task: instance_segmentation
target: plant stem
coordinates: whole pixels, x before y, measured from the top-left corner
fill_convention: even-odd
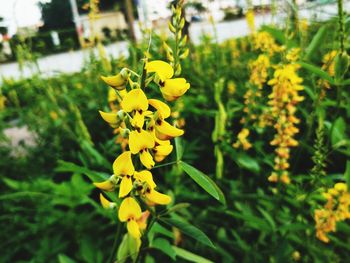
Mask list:
[[[340,52],[343,53],[344,51],[344,41],[345,37],[344,22],[343,2],[343,1],[344,0],[338,0],[338,9],[339,27],[339,36],[340,48]]]
[[[141,251],[145,249],[147,237],[148,232],[149,232],[153,225],[156,221],[157,217],[152,212],[151,215],[152,213],[152,218],[144,234],[143,235],[141,246],[139,250],[139,252],[136,258],[135,263],[138,263],[141,259]]]
[[[181,160],[178,160],[174,161],[167,163],[155,166],[152,168],[154,169],[166,166],[168,166],[173,164],[177,164],[181,162]]]
[[[118,223],[117,225],[117,229],[113,244],[110,256],[107,262],[109,262],[113,263],[115,258],[115,254],[117,250],[118,241],[120,236],[121,230],[121,223]]]

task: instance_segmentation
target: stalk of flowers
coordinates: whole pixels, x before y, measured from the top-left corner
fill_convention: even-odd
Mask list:
[[[251,9],[251,4],[249,4],[250,6],[247,12],[246,13],[246,21],[250,30],[251,34],[254,34],[256,29],[255,28],[255,22],[254,11],[252,7]]]
[[[271,66],[269,56],[265,54],[260,54],[256,60],[249,62],[248,66],[250,73],[249,83],[247,87],[247,90],[244,96],[244,109],[243,107],[244,117],[239,121],[244,125],[242,129],[239,133],[237,137],[237,141],[233,145],[233,147],[237,148],[241,147],[245,150],[251,149],[252,145],[248,139],[250,132],[248,126],[254,123],[261,116],[260,109],[261,101],[259,101],[259,97],[261,99],[263,86],[266,82],[268,77],[268,70]]]
[[[322,59],[323,64],[322,66],[322,70],[326,71],[331,77],[334,77],[335,75],[335,59],[337,55],[337,53],[336,49],[325,54]],[[318,84],[320,88],[320,92],[319,99],[321,100],[325,97],[326,93],[326,90],[331,88],[330,84],[327,80],[321,79],[320,79],[317,84]]]
[[[290,180],[288,172],[290,155],[290,148],[298,146],[298,142],[294,137],[299,131],[296,125],[301,121],[295,116],[297,109],[297,104],[304,99],[298,92],[304,89],[301,84],[303,79],[298,76],[297,71],[300,66],[294,63],[284,65],[278,65],[274,73],[274,77],[267,83],[272,86],[272,91],[270,95],[268,104],[270,108],[271,115],[273,119],[274,126],[276,133],[273,140],[269,143],[276,147],[275,152],[276,153],[274,170],[268,179],[271,182],[276,182],[280,181],[285,184],[289,184]]]
[[[109,77],[101,77],[105,82],[115,90],[120,102],[120,109],[116,112],[100,112],[102,118],[113,128],[119,127],[121,135],[128,140],[128,148],[116,158],[112,166],[113,174],[107,181],[94,183],[96,187],[108,192],[118,192],[118,197],[123,200],[118,208],[118,217],[121,222],[126,222],[129,236],[137,240],[138,248],[141,243],[141,236],[146,226],[147,218],[152,210],[150,207],[157,205],[168,205],[171,201],[171,197],[159,192],[150,170],[154,167],[155,163],[163,161],[173,150],[170,139],[183,135],[184,131],[173,126],[166,120],[171,114],[171,109],[164,101],[147,97],[145,91],[150,88],[152,82],[158,86],[164,99],[168,101],[173,101],[179,98],[189,89],[190,85],[184,78],[173,78],[174,74],[173,67],[168,63],[158,60],[148,62],[146,59],[142,75],[138,74],[129,69],[124,68],[118,75]],[[101,204],[106,208],[117,207],[116,203],[108,201],[105,197],[101,196]],[[147,207],[143,213],[141,207]],[[140,205],[141,201],[144,205]]]
[[[350,213],[349,209],[350,203],[350,194],[347,185],[344,183],[336,183],[333,188],[329,189],[323,195],[327,201],[323,208],[317,209],[314,212],[314,217],[316,225],[316,237],[323,242],[328,243],[330,238],[326,235],[330,232],[336,232],[336,223],[350,218]]]
[[[178,4],[171,6],[173,15],[172,19],[168,22],[168,27],[170,31],[173,35],[175,42],[174,46],[172,47],[166,43],[165,38],[163,42],[163,47],[165,51],[168,60],[170,64],[174,69],[174,76],[180,76],[182,71],[181,62],[187,58],[189,54],[189,49],[187,46],[188,36],[182,33],[185,25],[185,18],[182,11],[184,1],[178,1]],[[177,127],[182,128],[185,126],[185,119],[181,117],[181,113],[184,107],[184,104],[181,98],[176,100],[175,104],[173,108],[174,110],[171,115]]]

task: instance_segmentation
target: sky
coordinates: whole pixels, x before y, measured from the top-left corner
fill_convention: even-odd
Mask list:
[[[41,15],[40,10],[37,4],[40,0],[0,0],[0,17],[3,17],[5,20],[5,24],[9,26],[9,34],[11,35],[16,32],[16,23],[20,27],[28,26],[36,24],[40,22]]]

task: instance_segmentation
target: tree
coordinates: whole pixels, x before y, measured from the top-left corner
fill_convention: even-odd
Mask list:
[[[74,24],[69,0],[51,0],[51,2],[39,3],[39,6],[41,10],[42,18],[44,25],[40,30],[45,31],[55,30],[74,27]]]

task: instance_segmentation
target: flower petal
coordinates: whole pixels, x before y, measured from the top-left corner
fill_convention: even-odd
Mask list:
[[[130,150],[133,154],[137,154],[138,153],[142,150],[149,148],[153,148],[155,144],[155,141],[153,137],[150,133],[145,131],[146,130],[141,130],[140,132],[136,131],[131,131],[129,135],[129,146]]]
[[[115,203],[114,202],[110,202],[108,199],[107,200],[101,192],[100,195],[100,202],[103,208],[106,209],[110,209],[114,207],[115,207]]]
[[[165,80],[164,85],[161,89],[163,96],[167,101],[172,101],[183,95],[190,87],[190,84],[186,82],[186,79],[182,78],[177,78],[173,79],[169,79]]]
[[[104,121],[105,121],[109,124],[114,128],[116,128],[119,121],[118,119],[118,115],[117,112],[105,113],[107,112],[99,111],[100,114]]]
[[[133,185],[132,184],[132,180],[130,176],[126,175],[122,178],[120,185],[119,194],[119,198],[125,197],[125,196],[129,194],[132,189]]]
[[[109,180],[107,180],[103,182],[98,182],[100,183],[94,182],[93,184],[98,188],[105,191],[110,192],[114,191],[115,189],[115,185],[112,181],[108,179]]]
[[[171,201],[171,197],[167,195],[160,193],[153,189],[145,194],[146,198],[150,201],[156,204],[165,205],[170,203]]]
[[[149,98],[148,103],[152,106],[158,111],[158,115],[163,119],[168,118],[170,116],[171,112],[171,110],[169,106],[165,103],[159,100],[155,99],[150,99]]]
[[[123,78],[121,74],[116,74],[118,75],[106,77],[102,76],[101,77],[102,80],[107,84],[112,87],[118,87],[123,86],[126,82],[124,78]]]
[[[184,131],[175,127],[171,125],[167,122],[163,120],[158,119],[156,122],[156,131],[162,135],[164,136],[157,136],[158,138],[163,139],[164,137],[167,139],[173,138],[175,137],[182,136],[184,133]]]
[[[139,226],[135,220],[131,220],[127,222],[127,228],[128,232],[133,238],[138,239],[141,237],[141,234]]]
[[[145,67],[145,68],[148,74],[149,73],[155,72],[159,77],[161,81],[164,81],[165,79],[169,79],[174,75],[174,71],[171,65],[163,61],[159,60],[155,60],[155,61],[148,62]]]
[[[134,117],[133,115],[132,125],[135,127],[142,128],[144,123],[144,117],[145,117],[144,113],[141,113],[140,115],[139,111],[136,111]]]
[[[135,170],[132,161],[131,157],[131,153],[130,151],[126,151],[117,157],[113,164],[113,171],[116,176],[123,175],[133,175],[133,174]]]
[[[140,160],[143,165],[148,169],[154,168],[152,167],[156,164],[155,163],[152,156],[147,149],[145,150],[143,150],[140,155]]]
[[[173,150],[173,146],[171,145],[157,145],[153,150],[154,154],[154,158],[156,162],[160,162],[164,160],[172,151]]]
[[[145,182],[146,182],[148,186],[152,189],[156,187],[156,185],[154,181],[153,182],[153,177],[151,172],[147,170],[144,170],[140,172],[135,171],[134,178],[142,183]]]
[[[146,111],[148,108],[148,101],[146,96],[142,89],[138,88],[130,91],[126,94],[121,103],[121,105],[122,109],[128,112],[131,112],[135,110],[138,111]]]
[[[118,213],[119,220],[122,222],[124,222],[128,220],[137,220],[141,217],[142,213],[141,208],[138,203],[135,199],[131,197],[126,197],[122,202],[119,208]]]

